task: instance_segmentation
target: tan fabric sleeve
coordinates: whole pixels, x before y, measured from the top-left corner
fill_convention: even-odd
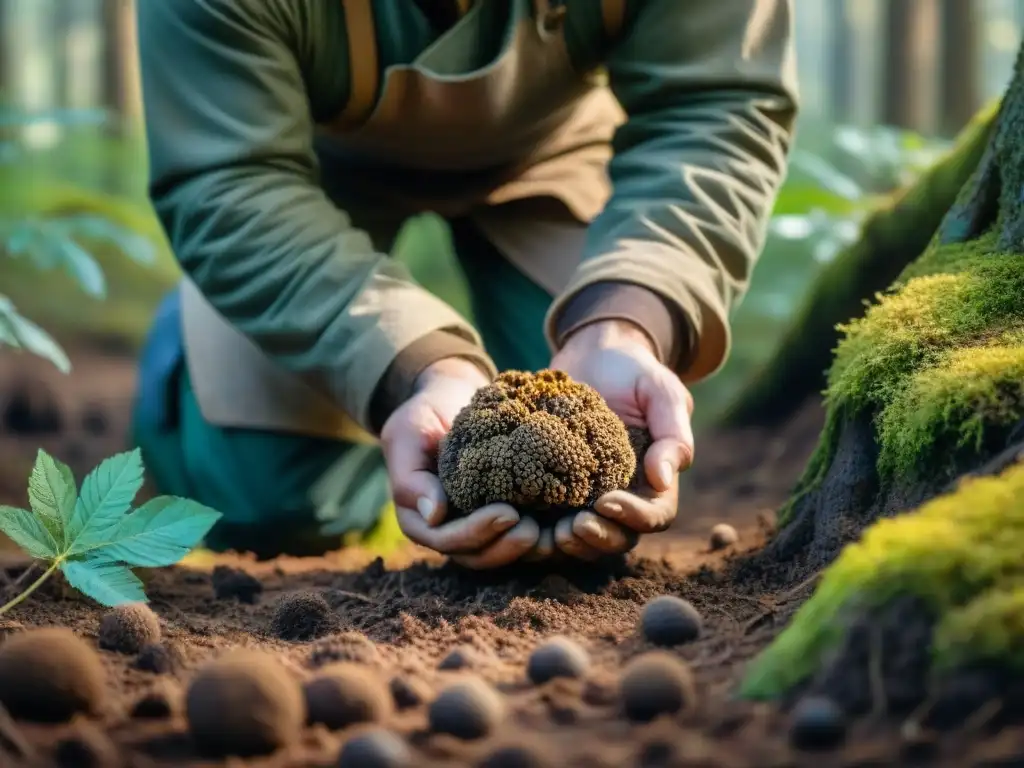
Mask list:
[[[566,291],[556,299],[545,323],[549,341],[556,349],[567,310],[582,304],[600,308],[603,302],[577,299],[602,283],[640,286],[664,299],[691,336],[691,354],[680,354],[674,369],[686,381],[702,380],[722,366],[730,349],[729,313],[747,289],[753,268],[763,246],[769,215],[785,173],[797,108],[795,64],[792,36],[792,0],[628,0],[624,30],[606,59],[610,86],[628,115],[615,137],[609,173],[613,188],[612,198],[590,227],[584,258]],[[576,325],[588,320],[585,311],[572,320]]]

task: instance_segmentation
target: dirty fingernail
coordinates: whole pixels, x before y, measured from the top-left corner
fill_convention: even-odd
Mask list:
[[[436,509],[436,504],[433,500],[426,496],[422,496],[417,499],[417,509],[423,518],[429,521],[432,517]]]
[[[667,461],[663,461],[659,466],[658,471],[658,476],[661,483],[665,489],[671,485],[673,479],[674,469],[671,463]]]

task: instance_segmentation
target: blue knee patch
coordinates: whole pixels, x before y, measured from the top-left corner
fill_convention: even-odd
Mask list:
[[[166,296],[157,309],[154,320],[140,355],[139,370],[135,413],[136,419],[154,429],[165,430],[176,426],[178,414],[177,391],[175,385],[175,376],[184,358],[183,334],[181,327],[181,314],[180,291],[176,288]]]

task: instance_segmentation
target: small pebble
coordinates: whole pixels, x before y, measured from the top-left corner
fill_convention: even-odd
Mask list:
[[[392,702],[389,689],[374,673],[364,667],[348,662],[340,662],[323,668],[316,677],[305,684],[304,691],[308,723],[321,724],[332,730],[339,730],[358,723],[381,721],[392,712]]]
[[[296,741],[300,735],[305,721],[305,705],[300,685],[288,672],[277,657],[269,653],[245,649],[232,651],[208,663],[193,679],[187,691],[185,705],[190,735],[203,754],[219,757],[232,755],[242,757],[268,754]]]
[[[150,643],[141,648],[134,662],[134,668],[156,674],[174,674],[184,665],[184,654],[180,646],[176,642]]]
[[[215,598],[219,600],[229,600],[234,599],[247,604],[255,604],[263,590],[263,584],[255,577],[243,570],[221,565],[217,565],[213,570],[211,581],[214,592]]]
[[[473,648],[466,646],[460,646],[451,650],[441,661],[438,665],[438,669],[444,671],[452,671],[468,669],[478,666],[479,660],[479,655]]]
[[[98,635],[98,643],[100,648],[126,654],[136,654],[146,645],[158,642],[161,637],[161,628],[159,618],[145,602],[134,602],[114,607],[105,613],[101,620]]]
[[[620,697],[626,717],[635,722],[649,722],[662,715],[674,714],[689,708],[696,702],[696,691],[692,673],[686,664],[669,653],[654,651],[633,659],[625,666],[620,683]]]
[[[397,676],[391,679],[389,686],[395,707],[400,710],[412,709],[421,705],[429,699],[432,692],[429,686],[421,678],[406,676]]]
[[[738,542],[739,538],[738,533],[734,527],[725,523],[716,525],[711,529],[710,538],[710,547],[714,552],[728,547]]]
[[[471,677],[448,685],[431,704],[428,713],[430,729],[435,733],[447,734],[463,740],[473,740],[483,738],[492,732],[505,715],[505,703],[500,693],[491,686],[479,678]]]
[[[75,635],[71,630],[62,628],[25,630],[8,638],[0,648],[0,702],[14,718],[42,722],[64,722],[79,714],[95,715],[100,713],[107,696],[106,673],[103,663],[90,644]]]
[[[580,678],[585,674],[589,666],[589,655],[580,645],[565,637],[553,637],[538,646],[530,655],[527,666],[528,677],[535,684],[543,684],[554,678]]]
[[[413,755],[407,743],[398,735],[388,730],[375,729],[355,736],[347,741],[342,747],[337,762],[337,768],[407,768],[413,765]]]
[[[808,696],[797,703],[791,715],[790,742],[793,747],[802,750],[832,750],[843,742],[846,734],[846,716],[838,705],[829,698],[822,696]]]
[[[270,631],[274,636],[284,640],[305,641],[312,640],[327,634],[334,630],[336,621],[333,611],[322,594],[315,592],[303,592],[282,597],[277,603],[270,624]]]
[[[692,642],[700,636],[702,629],[702,620],[698,611],[687,601],[673,595],[662,595],[648,602],[641,612],[640,624],[642,633],[646,640],[655,646],[670,647]]]

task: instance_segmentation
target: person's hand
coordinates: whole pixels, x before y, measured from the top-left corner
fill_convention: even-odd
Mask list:
[[[534,520],[521,517],[514,508],[506,504],[487,505],[465,517],[446,522],[447,499],[436,471],[436,457],[440,441],[449,430],[455,417],[478,389],[490,383],[482,370],[470,361],[459,358],[447,358],[429,366],[418,378],[414,394],[389,417],[382,430],[381,439],[399,525],[406,537],[422,546],[450,556],[452,560],[466,567],[478,569],[499,567],[511,563],[534,548],[539,534],[539,528]]]
[[[632,489],[613,491],[596,500],[593,508],[560,520],[551,532],[543,532],[533,557],[542,557],[557,549],[575,558],[589,560],[629,551],[635,546],[640,535],[664,531],[671,525],[677,513],[679,473],[690,466],[695,451],[690,418],[693,408],[692,396],[676,375],[657,359],[652,342],[640,328],[628,322],[611,320],[593,323],[572,334],[552,360],[551,367],[566,372],[574,379],[590,385],[602,395],[612,410],[629,426],[646,427],[653,441],[644,456],[642,470]]]

